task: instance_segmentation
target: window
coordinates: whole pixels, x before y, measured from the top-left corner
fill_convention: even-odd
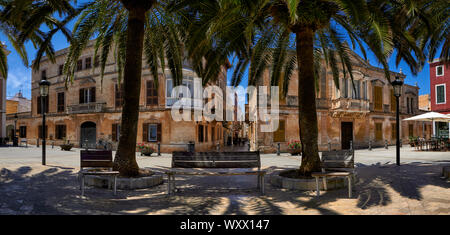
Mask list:
[[[379,86],[375,86],[374,89],[374,109],[379,111],[382,110],[383,106],[382,89],[383,88]]]
[[[60,112],[64,112],[65,110],[65,93],[63,92],[59,92],[61,93],[57,93],[57,111]]]
[[[393,89],[391,89],[391,97],[390,95],[391,101],[391,112],[396,112],[396,97],[394,95]]]
[[[94,103],[95,101],[95,87],[90,87],[92,88],[83,88],[79,90],[79,104],[90,103]]]
[[[94,59],[94,66],[97,67],[99,66],[99,56],[96,56]]]
[[[355,80],[357,81],[354,81],[356,91],[355,92],[356,94],[354,95],[356,99],[361,99],[361,84],[360,80]]]
[[[381,141],[383,139],[382,130],[382,123],[375,123],[375,138],[377,141]]]
[[[47,70],[42,70],[41,73],[41,80],[47,80],[46,71]]]
[[[205,126],[204,130],[205,128],[205,137],[204,135],[205,142],[208,142],[208,131],[209,127],[207,126]]]
[[[146,90],[147,90],[146,103],[147,106],[152,105],[158,105],[158,98],[157,89],[155,88],[154,81],[150,80],[151,81],[147,81],[147,85]]]
[[[48,96],[44,97],[38,96],[37,99],[37,114],[41,114],[42,112],[42,98],[44,99],[45,107],[45,113],[48,113],[49,109],[49,104],[48,100],[49,102]]]
[[[204,142],[204,138],[203,125],[199,125],[198,128],[198,142]]]
[[[81,59],[77,61],[77,71],[81,71],[83,69],[82,64],[82,60]]]
[[[346,79],[343,80],[344,88],[344,92],[343,96],[344,98],[348,98],[348,80]]]
[[[60,66],[59,64],[58,75],[62,75],[63,74],[63,70],[64,66],[62,63]]]
[[[85,69],[87,69],[92,68],[91,63],[91,57],[87,57],[89,58],[85,58]]]
[[[115,107],[117,108],[122,107],[123,103],[123,86],[122,84],[119,88],[119,86],[117,83],[115,86]]]
[[[367,98],[367,82],[365,81],[363,81],[362,85],[363,83],[363,99],[366,100]]]
[[[116,142],[119,141],[120,133],[120,124],[112,124],[112,141]]]
[[[391,140],[396,140],[397,132],[396,125],[397,124],[393,123],[391,125]]]
[[[26,126],[20,126],[19,129],[19,138],[26,138]]]
[[[38,136],[41,140],[43,138],[42,135],[42,125],[39,125],[38,128]],[[45,129],[45,138],[49,137],[48,136],[48,127],[46,124]]]
[[[443,76],[444,74],[443,66],[441,65],[437,66],[436,67],[436,76]]]
[[[408,127],[408,135],[409,137],[413,137],[414,135],[414,125],[413,124],[409,124]]]
[[[278,129],[274,132],[273,137],[273,142],[285,142],[285,120],[279,120],[279,124]]]
[[[446,89],[445,84],[440,84],[442,85],[436,85],[436,104],[441,104],[446,103],[445,91]]]
[[[55,137],[56,139],[60,139],[60,140],[65,138],[66,136],[66,125],[56,125],[55,128]]]
[[[161,133],[162,127],[161,129],[161,124],[152,124],[146,123],[144,124],[143,125],[143,140],[146,142],[160,142],[161,140]]]
[[[410,99],[410,110],[411,114],[414,114],[413,102],[414,98],[412,96]]]

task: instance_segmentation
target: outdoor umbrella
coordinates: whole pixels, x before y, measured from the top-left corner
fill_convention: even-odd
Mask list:
[[[432,121],[445,122],[449,122],[450,120],[450,116],[443,114],[435,112],[428,112],[423,114],[415,116],[408,118],[402,120],[405,121]]]

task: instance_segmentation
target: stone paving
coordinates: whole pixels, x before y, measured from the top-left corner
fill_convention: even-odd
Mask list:
[[[41,150],[33,146],[28,148],[0,148],[0,214],[445,214],[450,215],[450,182],[441,177],[442,167],[450,165],[450,152],[417,152],[407,147],[402,148],[402,166],[395,166],[395,149],[356,150],[356,163],[359,181],[355,185],[353,198],[347,198],[347,189],[336,190],[324,192],[317,198],[314,191],[287,190],[274,187],[266,183],[266,196],[260,196],[256,186],[256,176],[241,176],[177,177],[178,192],[169,198],[166,193],[166,183],[150,189],[130,190],[119,190],[115,197],[110,190],[87,187],[85,198],[81,198],[76,177],[79,165],[79,149],[68,152],[47,148],[47,166],[41,166]],[[271,172],[282,169],[299,167],[300,162],[299,157],[294,157],[287,154],[266,154],[261,156],[263,168]],[[161,157],[136,157],[140,167],[150,168],[159,174],[170,167],[171,156],[163,153]]]

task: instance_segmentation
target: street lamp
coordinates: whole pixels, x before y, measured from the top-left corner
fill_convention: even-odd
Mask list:
[[[41,80],[39,84],[39,88],[41,99],[42,122],[42,132],[41,130],[42,136],[42,165],[46,165],[46,134],[45,121],[45,117],[46,103],[44,102],[47,97],[49,93],[49,90],[50,82],[46,80]]]
[[[18,147],[17,131],[17,125],[18,117],[17,112],[14,116],[14,128],[13,143],[13,147]]]
[[[399,97],[401,96],[402,90],[403,81],[398,78],[400,77],[396,76],[395,80],[391,83],[393,87],[394,91],[394,95],[396,98],[396,163],[399,167],[400,163],[400,139],[399,116]]]

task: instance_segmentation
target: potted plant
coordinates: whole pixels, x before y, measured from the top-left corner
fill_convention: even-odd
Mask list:
[[[70,141],[65,139],[64,137],[64,143],[60,145],[61,149],[62,150],[66,151],[70,151],[73,146],[73,144],[69,143]]]
[[[146,156],[151,156],[151,154],[155,152],[155,149],[152,147],[143,143],[139,143],[137,146],[139,149],[141,153],[141,156],[145,155]]]
[[[295,140],[291,142],[288,142],[288,149],[292,156],[293,155],[300,155],[301,153],[302,147],[300,141]]]
[[[409,136],[409,143],[411,147],[415,147],[418,141],[418,138],[414,136]]]

